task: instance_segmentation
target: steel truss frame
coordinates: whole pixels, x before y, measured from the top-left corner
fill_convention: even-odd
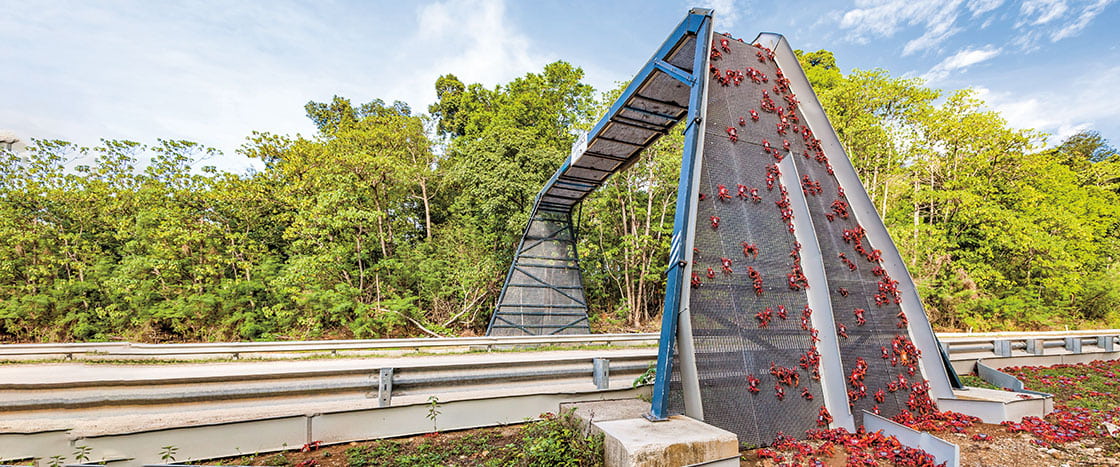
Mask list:
[[[572,219],[573,211],[582,200],[605,182],[609,176],[633,165],[643,151],[687,117],[686,140],[685,160],[690,162],[696,151],[706,71],[707,47],[710,42],[712,11],[708,9],[692,9],[636,75],[605,115],[573,145],[572,152],[536,197],[531,218],[520,240],[487,331],[487,335],[524,335],[579,334],[590,332],[576,243],[578,238]],[[670,283],[680,287],[679,268],[670,268]],[[675,230],[685,218],[679,202]],[[674,245],[679,244],[679,233],[674,230]]]

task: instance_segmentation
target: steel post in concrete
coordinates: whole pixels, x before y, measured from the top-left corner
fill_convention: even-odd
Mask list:
[[[1011,344],[1010,340],[1004,339],[998,339],[993,341],[994,349],[994,353],[998,356],[1003,357],[1007,357],[1011,356]]]
[[[610,368],[609,367],[610,363],[609,359],[603,358],[593,358],[593,382],[597,389],[609,389]]]
[[[1044,354],[1044,342],[1042,339],[1032,338],[1027,338],[1026,341],[1026,348],[1027,352],[1033,355],[1040,355]]]
[[[381,368],[379,373],[378,398],[379,407],[387,407],[391,405],[392,391],[392,381],[394,372],[394,368]]]
[[[1064,340],[1064,345],[1066,350],[1072,353],[1081,353],[1082,343],[1082,339],[1079,337],[1066,337]]]

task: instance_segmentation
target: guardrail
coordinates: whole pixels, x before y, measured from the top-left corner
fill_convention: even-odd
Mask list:
[[[238,404],[241,419],[187,427],[158,428],[114,434],[86,435],[63,429],[40,433],[0,432],[0,454],[19,447],[29,457],[41,457],[66,450],[74,441],[94,447],[99,452],[130,452],[170,443],[179,445],[200,457],[228,455],[229,446],[249,446],[248,436],[259,431],[254,449],[275,451],[278,438],[265,426],[291,425],[292,439],[344,441],[422,432],[427,427],[407,425],[424,418],[425,399],[436,393],[448,406],[476,407],[463,412],[463,420],[447,427],[480,426],[474,414],[480,410],[495,414],[502,410],[521,410],[502,415],[501,420],[515,420],[533,415],[557,401],[620,394],[655,358],[657,333],[566,336],[367,340],[295,342],[187,344],[147,344],[113,343],[0,345],[0,360],[17,356],[37,358],[62,355],[96,358],[243,355],[285,355],[307,353],[396,350],[500,349],[524,347],[609,345],[621,347],[529,356],[512,353],[479,358],[468,355],[450,355],[434,364],[391,360],[371,361],[365,366],[308,371],[286,366],[284,371],[249,375],[199,377],[163,376],[153,380],[93,380],[57,384],[54,388],[29,381],[0,382],[0,389],[28,392],[0,409],[7,419],[15,419],[38,410],[73,409],[110,409],[126,405],[140,417],[146,411],[141,406],[173,406],[193,400],[192,410],[200,410],[203,404]],[[948,349],[955,366],[972,368],[977,360],[1023,363],[1033,360],[1115,358],[1120,330],[979,334],[943,333],[938,336]],[[253,415],[244,403],[250,400],[297,400],[301,394],[356,393],[341,400],[356,407],[348,410],[321,413],[317,408],[302,415],[276,416]],[[353,427],[375,427],[379,430],[357,435]],[[335,425],[347,427],[334,436],[324,431]],[[386,423],[387,410],[405,414]],[[525,409],[511,400],[538,403]],[[109,392],[102,394],[81,393],[83,388]],[[41,438],[43,449],[28,441]],[[213,443],[228,436],[230,443]]]
[[[1060,348],[1069,353],[1082,353],[1084,346],[1098,352],[1114,352],[1120,335],[1120,330],[1103,330],[1099,331],[1020,333],[1013,333],[986,335],[951,335],[939,336],[943,347],[946,347],[950,354],[982,353],[991,352],[993,357],[1010,357],[1017,351],[1022,351],[1029,355],[1046,355],[1048,349]]]
[[[338,354],[348,352],[370,352],[399,350],[432,351],[451,349],[466,349],[485,350],[557,346],[629,346],[656,345],[660,336],[656,333],[636,333],[632,334],[602,334],[547,336],[511,336],[320,341],[153,344],[122,342],[46,344],[0,344],[0,359],[28,358],[156,358],[180,356],[226,356],[237,358],[249,355],[265,358],[282,354]],[[1063,348],[1069,352],[1078,353],[1083,346],[1093,347],[1100,351],[1112,351],[1117,345],[1120,329],[1103,330],[1034,332],[969,333],[937,333],[938,338],[951,354],[992,351],[993,356],[1010,356],[1014,350],[1022,350],[1029,354],[1042,355],[1046,349]]]
[[[178,344],[152,344],[121,342],[97,343],[38,344],[0,344],[0,359],[7,357],[33,358],[37,357],[46,358],[62,356],[66,358],[76,358],[80,356],[99,357],[155,357],[178,356],[231,355],[236,357],[247,354],[306,353],[331,353],[365,351],[410,350],[417,351],[462,348],[486,350],[506,348],[551,346],[631,345],[656,345],[660,336],[655,333],[635,334],[601,334],[546,336],[518,336],[354,340],[273,342],[196,343]]]

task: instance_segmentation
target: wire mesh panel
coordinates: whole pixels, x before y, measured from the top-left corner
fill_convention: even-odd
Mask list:
[[[538,210],[530,221],[520,243],[488,331],[489,335],[589,334],[589,329],[586,302],[570,213]]]
[[[767,445],[781,432],[797,435],[816,427],[823,402],[813,333],[800,260],[800,244],[792,227],[787,192],[777,172],[778,162],[771,153],[770,131],[750,117],[748,102],[769,86],[739,76],[756,58],[753,47],[731,40],[721,46],[716,35],[718,58],[713,57],[705,121],[705,143],[701,157],[700,198],[697,205],[689,309],[704,421],[736,433],[744,445]],[[679,397],[669,399],[678,411],[682,408]]]
[[[828,409],[853,412],[855,424],[862,424],[862,409],[891,417],[905,410],[926,410],[934,407],[918,362],[919,350],[911,340],[912,326],[899,304],[904,295],[896,278],[908,272],[888,270],[878,249],[894,245],[874,245],[859,222],[882,224],[872,209],[857,217],[828,157],[832,156],[849,171],[852,167],[841,150],[828,155],[806,121],[799,102],[770,50],[719,35],[713,41],[700,176],[688,307],[704,420],[738,434],[741,444],[767,445],[781,432],[795,436],[832,420]],[[832,350],[817,349],[819,333],[811,320],[801,321],[802,313],[836,329]],[[821,386],[820,352],[839,352],[838,363]],[[808,277],[829,288],[824,295],[813,289],[820,311],[809,310]],[[843,392],[832,401],[847,401],[848,407],[824,407],[823,389]],[[804,241],[815,244],[814,263],[802,265],[801,251]],[[804,203],[809,218],[793,220],[793,203]],[[670,397],[673,410],[683,410],[683,397]],[[847,187],[865,198],[862,186]],[[674,374],[672,389],[679,387],[680,375]],[[832,132],[825,122],[816,129]]]

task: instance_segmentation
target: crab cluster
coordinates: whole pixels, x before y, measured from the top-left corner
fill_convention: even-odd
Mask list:
[[[790,164],[786,157],[796,155],[792,162],[800,174],[792,176],[806,197],[811,212],[819,212],[831,222],[842,222],[844,252],[829,248],[825,253],[838,256],[846,269],[864,276],[861,258],[869,262],[879,286],[874,308],[868,303],[851,303],[843,308],[850,311],[836,314],[836,332],[843,345],[868,345],[862,331],[857,339],[848,340],[848,326],[869,326],[877,332],[888,326],[901,330],[896,340],[880,348],[882,359],[842,361],[849,373],[849,402],[859,401],[878,414],[882,403],[884,412],[892,415],[901,412],[920,414],[936,410],[928,394],[928,384],[907,381],[918,373],[918,351],[906,336],[907,315],[896,308],[879,309],[900,303],[899,281],[893,281],[882,266],[882,253],[873,247],[863,227],[859,225],[843,189],[836,177],[822,144],[799,113],[800,103],[783,71],[776,66],[774,52],[758,45],[752,52],[759,63],[724,64],[745,58],[729,36],[717,36],[711,47],[712,61],[728,60],[711,67],[712,79],[726,86],[741,86],[746,89],[713,90],[750,95],[748,109],[741,109],[726,122],[726,138],[737,145],[734,152],[752,157],[766,172],[754,180],[720,180],[726,184],[709,185],[709,205],[725,217],[770,195],[777,209],[777,219],[790,235],[789,268],[783,289],[798,292],[810,287],[802,263],[801,245],[796,241],[794,202],[788,190],[797,189],[783,184],[781,164]],[[814,400],[809,378],[820,379],[821,354],[817,347],[820,332],[811,324],[812,309],[806,304],[799,317],[790,317],[791,304],[771,302],[752,307],[753,321],[760,329],[789,326],[782,321],[799,318],[800,330],[809,334],[809,348],[799,350],[797,362],[779,362],[771,367],[771,380],[748,374],[746,388],[752,395],[761,393],[763,384],[774,384],[774,397],[783,401],[791,389],[805,400]],[[760,248],[756,238],[720,240],[740,245],[747,265],[734,265],[728,253],[708,255],[710,280],[718,280],[720,270],[727,276],[745,273],[756,296],[764,297],[763,271],[772,282],[772,267],[762,268],[757,262],[762,253],[767,261],[777,259],[779,251],[767,244]],[[834,288],[835,299],[869,300],[858,287],[854,296],[844,287]],[[879,387],[866,387],[870,382],[884,379],[867,377],[873,372],[888,372],[889,383]],[[822,406],[821,426],[832,424],[832,418]],[[712,229],[720,229],[719,216],[710,217]],[[909,392],[908,400],[900,394],[891,397],[891,392]],[[770,291],[778,295],[777,284],[772,283]],[[732,203],[737,198],[749,204]]]

